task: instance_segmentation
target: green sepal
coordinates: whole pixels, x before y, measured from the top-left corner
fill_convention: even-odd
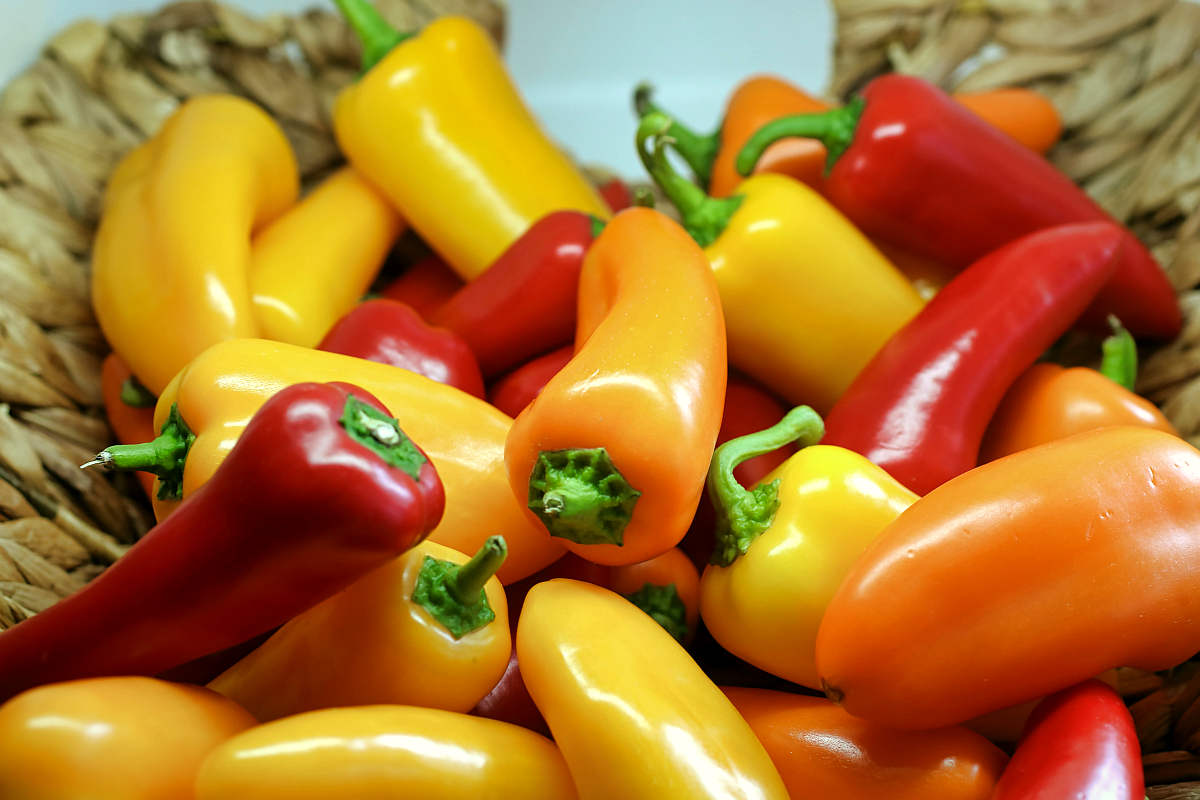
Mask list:
[[[1135,390],[1138,365],[1138,356],[1136,342],[1131,334],[1114,315],[1109,315],[1108,320],[1113,333],[1102,341],[1102,360],[1099,371],[1107,377],[1132,392]]]
[[[120,393],[120,400],[126,405],[137,408],[153,407],[157,401],[156,396],[135,378],[131,375],[122,382]]]
[[[740,556],[745,554],[755,539],[769,528],[779,507],[778,491],[779,481],[775,480],[769,483],[759,485],[739,496],[732,506],[718,506],[716,511],[715,534],[716,544],[709,563],[726,568]]]
[[[495,614],[488,601],[484,586],[500,567],[507,555],[507,546],[502,536],[491,536],[468,562],[461,565],[429,556],[425,557],[411,597],[413,602],[422,606],[456,639],[484,627],[495,619]]]
[[[402,431],[397,420],[350,393],[346,400],[339,422],[351,438],[376,454],[387,464],[401,470],[414,480],[419,480],[422,467],[427,463],[427,459],[409,438]]]
[[[639,589],[625,598],[641,609],[662,626],[673,638],[682,643],[687,637],[689,630],[686,619],[686,607],[680,597],[674,584],[663,586],[647,582]]]
[[[561,537],[580,544],[622,544],[624,530],[632,516],[635,505],[641,493],[630,485],[616,468],[606,450],[602,447],[543,451],[539,454],[529,479],[528,507],[538,516],[552,536]]]
[[[145,471],[156,475],[159,479],[158,500],[177,500],[182,498],[182,484],[186,458],[195,437],[179,412],[177,404],[172,404],[168,416],[157,437],[150,442],[111,446],[103,450],[91,461],[81,466],[86,467],[100,465],[107,469]]]

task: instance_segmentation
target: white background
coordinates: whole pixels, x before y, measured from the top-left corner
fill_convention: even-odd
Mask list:
[[[708,132],[718,123],[725,100],[735,85],[754,72],[773,72],[819,93],[828,81],[833,22],[828,0],[608,0],[604,3],[575,0],[510,0],[506,57],[518,86],[549,132],[583,161],[605,164],[630,177],[643,174],[633,147],[634,120],[630,98],[637,81],[651,79],[659,103],[697,131]],[[0,84],[32,62],[44,41],[70,21],[87,16],[102,20],[116,12],[158,8],[158,0],[0,0]],[[226,0],[251,12],[298,11],[319,4],[321,0]]]

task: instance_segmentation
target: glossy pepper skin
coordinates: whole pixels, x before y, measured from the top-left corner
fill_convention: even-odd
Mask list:
[[[336,322],[316,347],[323,351],[361,358],[410,370],[440,383],[453,386],[481,399],[484,394],[483,380],[475,357],[465,341],[454,332],[426,323],[416,311],[403,303],[386,299],[375,299],[361,303]]]
[[[337,320],[353,309],[370,285],[403,228],[403,222],[387,201],[369,182],[352,169],[345,166],[329,177],[298,203],[255,235],[252,246],[250,282],[259,330],[265,338],[313,348]]]
[[[381,705],[316,711],[265,724],[231,738],[211,753],[202,765],[195,783],[195,800],[327,800],[332,797],[352,797],[358,800],[393,800],[399,796],[427,800],[479,800],[484,797],[510,800],[576,800],[575,791],[559,750],[547,739],[517,726],[443,710],[403,706]]]
[[[842,215],[812,189],[781,175],[758,175],[742,183],[733,198],[710,198],[675,172],[666,159],[664,135],[672,121],[659,113],[645,116],[638,130],[638,148],[644,165],[679,210],[689,233],[702,245],[718,285],[727,331],[730,363],[794,404],[809,404],[822,413],[827,410],[890,337],[922,309],[923,301],[909,282]]]
[[[1200,555],[1200,511],[1195,502],[1200,452],[1174,435],[1139,427],[1110,427],[1079,434],[1023,451],[972,470],[923,496],[886,529],[855,564],[827,608],[817,638],[817,666],[828,694],[856,716],[901,728],[927,728],[956,723],[1058,690],[1119,665],[1157,671],[1180,663],[1200,649],[1200,609],[1191,566]]]
[[[163,125],[158,134],[125,157],[109,182],[92,256],[92,298],[97,317],[107,340],[149,391],[159,394],[175,374],[206,347],[223,340],[257,335],[249,278],[252,233],[285,211],[296,199],[299,181],[296,162],[286,138],[272,118],[248,100],[229,95],[202,95],[185,102]]]
[[[569,209],[607,219],[608,207],[583,174],[545,134],[520,97],[494,45],[483,28],[465,17],[449,16],[436,19],[417,35],[399,38],[365,0],[337,0],[340,7],[365,43],[365,75],[339,95],[332,115],[337,141],[351,164],[380,188],[423,239],[466,281],[478,276],[536,221],[554,210]],[[375,50],[379,38],[398,43],[384,54]]]
[[[206,755],[225,740],[257,724],[255,719],[241,707],[209,690],[142,677],[113,677],[64,682],[29,690],[0,706],[0,795],[7,800],[172,800],[190,796],[196,773]]]
[[[0,697],[51,681],[116,674],[152,674],[239,643],[287,620],[420,542],[442,517],[444,493],[433,465],[368,395],[364,401],[345,387],[308,383],[282,390],[253,416],[238,443],[209,482],[84,589],[0,635]]]
[[[426,594],[417,594],[419,586],[437,580],[437,571],[425,572],[426,558],[457,565],[467,564],[469,557],[457,551],[426,541],[288,622],[262,645],[212,681],[208,686],[242,705],[263,722],[322,708],[384,704],[412,705],[468,712],[500,680],[512,650],[504,591],[493,575],[482,574],[466,588],[476,616],[462,628],[451,618],[452,630],[433,613],[447,603],[430,605]],[[478,594],[483,583],[488,614]],[[451,613],[464,607],[462,600],[454,600]],[[493,556],[492,569],[500,564]]]
[[[489,402],[506,414],[515,418],[529,405],[551,379],[569,363],[574,354],[573,345],[568,345],[529,361],[496,381],[489,390],[488,395]]]
[[[504,448],[511,489],[530,515],[575,553],[601,564],[627,564],[645,560],[675,546],[685,533],[703,488],[703,478],[719,425],[726,378],[725,333],[716,286],[702,252],[677,223],[649,208],[630,208],[615,216],[590,248],[580,274],[576,354],[514,422]]]
[[[465,285],[461,278],[435,256],[429,256],[418,261],[407,268],[404,272],[381,289],[379,294],[384,298],[405,303],[418,312],[427,321],[433,312]]]
[[[881,532],[918,498],[862,455],[843,448],[817,444],[823,431],[820,418],[808,407],[798,407],[769,429],[730,441],[716,450],[710,470],[708,490],[717,511],[717,546],[700,582],[701,614],[710,633],[729,652],[770,673],[811,688],[821,688],[814,660],[817,633],[824,611],[852,564]],[[803,448],[748,491],[732,475],[737,462],[790,442],[798,443]]]
[[[766,125],[749,140],[737,158],[739,171],[748,175],[761,149],[781,136],[822,137],[831,153],[824,192],[868,237],[879,238],[951,266],[966,267],[985,254],[1034,231],[1064,224],[1114,220],[1053,165],[970,113],[935,86],[915,77],[892,74],[876,78],[848,106],[820,115],[786,117]],[[1088,323],[1101,326],[1107,314],[1115,314],[1136,335],[1170,340],[1180,332],[1182,318],[1175,292],[1150,252],[1131,235],[1112,277],[1089,310]]]
[[[114,353],[110,353],[103,361],[101,367],[101,390],[104,402],[106,418],[110,427],[120,443],[129,444],[151,440],[155,437],[153,421],[155,398],[137,383],[127,365]],[[154,496],[154,476],[148,473],[138,473],[137,477],[148,498]]]
[[[745,719],[768,752],[793,798],[851,798],[858,800],[989,800],[1007,759],[1003,752],[979,735],[960,727],[918,732],[892,730],[852,716],[826,699],[762,689],[721,687]],[[1054,796],[1059,800],[1071,795],[1062,794]]]
[[[826,443],[859,452],[920,495],[976,465],[980,444],[989,420],[1013,381],[1078,318],[1110,275],[1128,236],[1118,227],[1106,222],[1055,227],[1023,237],[984,257],[939,292],[922,311],[878,352],[826,417]]]
[[[749,726],[679,644],[655,622],[613,592],[585,583],[561,579],[540,583],[530,591],[518,624],[516,649],[528,690],[546,719],[583,800],[619,798],[657,800],[742,797],[786,799],[788,795],[779,776]]]
[[[1043,700],[1035,710],[1013,757],[998,784],[991,800],[1056,800],[1061,797],[1082,800],[1142,800],[1145,792],[1140,746],[1130,711],[1117,693],[1098,680],[1090,680],[1059,692]]]
[[[602,223],[586,214],[574,211],[555,211],[537,221],[492,264],[433,313],[431,321],[460,335],[472,349],[485,376],[491,378],[546,352],[572,342],[575,331],[579,274],[584,258]]]
[[[170,485],[179,487],[185,499],[209,480],[244,431],[245,423],[268,399],[290,385],[312,380],[343,381],[364,387],[401,416],[400,426],[416,440],[433,461],[447,494],[446,512],[429,539],[464,552],[476,552],[490,534],[502,534],[508,543],[508,556],[498,575],[505,584],[534,573],[560,556],[565,549],[527,518],[511,494],[504,466],[504,443],[513,421],[482,400],[409,371],[366,360],[263,340],[246,339],[226,342],[209,349],[182,371],[159,399],[155,418],[171,469],[164,471]],[[174,406],[177,418],[194,433],[194,441],[162,433]],[[155,513],[161,522],[172,513],[178,501],[155,498]],[[144,463],[129,468],[147,468]]]

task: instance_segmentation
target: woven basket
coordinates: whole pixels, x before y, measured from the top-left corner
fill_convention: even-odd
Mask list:
[[[139,489],[130,478],[77,468],[113,439],[100,406],[99,366],[107,350],[89,306],[87,257],[105,182],[114,164],[189,96],[216,91],[246,95],[275,115],[296,151],[304,181],[309,185],[341,162],[328,122],[333,97],[356,76],[360,49],[339,18],[323,11],[255,19],[215,2],[181,2],[149,14],[78,22],[54,37],[38,61],[0,93],[0,628],[14,624],[76,590],[113,560],[153,522]],[[1200,328],[1200,62],[1200,6],[1168,0],[833,0],[839,19],[831,95],[843,96],[888,68],[920,75],[949,88],[978,89],[1003,85],[1029,85],[1051,96],[1066,122],[1067,136],[1050,157],[1152,247],[1180,294],[1187,322],[1180,340],[1145,356],[1140,385],[1194,444],[1200,439]],[[1189,752],[1200,747],[1200,669],[1190,663],[1164,675],[1122,669],[1120,679],[1142,737],[1151,800],[1200,798],[1200,761]],[[378,0],[382,12],[402,30],[418,27],[439,13],[464,13],[480,21],[502,42],[504,13],[493,0]]]

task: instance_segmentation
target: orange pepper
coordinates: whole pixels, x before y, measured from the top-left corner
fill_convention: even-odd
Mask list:
[[[121,444],[133,444],[152,440],[156,437],[153,421],[156,398],[137,382],[129,368],[116,353],[110,353],[103,361],[101,371],[101,387],[107,421]],[[154,498],[155,475],[147,472],[138,472],[136,476],[148,498]]]
[[[958,93],[953,96],[959,103],[1035,152],[1043,154],[1056,144],[1061,136],[1063,127],[1057,110],[1047,97],[1033,90],[1022,88],[999,88],[973,93]]]
[[[609,574],[608,587],[630,600],[657,621],[678,640],[686,644],[694,637],[699,616],[699,601],[700,595],[698,570],[686,554],[679,548],[673,548],[658,556],[633,564],[614,567]]]
[[[1008,757],[980,735],[960,726],[920,732],[892,730],[854,717],[826,699],[761,689],[721,688],[752,728],[775,765],[792,797],[839,798],[870,800],[988,800]]]
[[[678,224],[650,208],[631,208],[617,214],[591,246],[581,268],[575,355],[514,421],[504,447],[511,488],[530,514],[580,556],[602,564],[627,564],[646,560],[675,546],[686,532],[698,503],[721,419],[727,373],[725,327],[715,278],[704,252]]]
[[[1070,686],[1119,665],[1154,670],[1170,668],[1200,651],[1200,592],[1196,591],[1195,564],[1200,561],[1199,451],[1176,436],[1144,427],[1115,426],[1089,431],[1020,452],[966,472],[921,497],[882,532],[872,547],[856,562],[826,610],[816,640],[816,664],[827,694],[856,716],[896,727],[925,728],[954,724]]]

